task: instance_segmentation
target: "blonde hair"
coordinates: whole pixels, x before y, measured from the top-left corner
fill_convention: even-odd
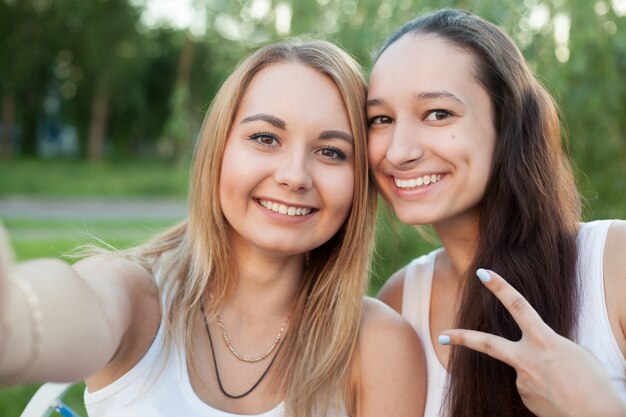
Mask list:
[[[332,403],[355,407],[358,401],[350,382],[350,368],[355,355],[362,308],[362,298],[365,293],[373,246],[376,200],[368,173],[366,150],[366,123],[364,109],[366,87],[359,65],[344,51],[329,42],[317,40],[304,42],[289,41],[268,45],[254,52],[243,60],[218,91],[206,116],[194,155],[189,200],[189,214],[186,220],[134,251],[138,260],[148,265],[161,256],[158,263],[161,276],[160,289],[166,292],[165,334],[167,339],[185,347],[192,365],[192,331],[200,317],[199,311],[204,295],[210,292],[213,298],[206,313],[216,314],[238,284],[236,266],[229,244],[229,226],[222,212],[219,197],[219,178],[226,140],[242,97],[252,79],[260,70],[275,63],[296,62],[318,71],[333,80],[343,99],[355,141],[354,194],[350,213],[339,231],[327,242],[309,253],[308,260],[295,300],[290,325],[276,369],[280,370],[274,381],[284,395],[288,415],[307,417],[328,409]]]

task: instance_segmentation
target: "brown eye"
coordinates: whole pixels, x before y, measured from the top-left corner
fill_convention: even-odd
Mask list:
[[[335,147],[331,146],[327,146],[318,150],[318,154],[324,157],[329,159],[344,160],[346,159],[346,155],[342,151]]]
[[[371,125],[389,124],[393,122],[392,119],[386,116],[376,116],[374,117],[373,117],[368,120],[368,124]]]
[[[426,117],[426,120],[431,121],[439,121],[444,120],[451,116],[451,113],[445,110],[439,109],[435,110],[433,110],[428,113]]]
[[[278,144],[278,140],[274,135],[267,133],[258,133],[251,135],[249,138],[260,145],[269,147],[274,146]]]

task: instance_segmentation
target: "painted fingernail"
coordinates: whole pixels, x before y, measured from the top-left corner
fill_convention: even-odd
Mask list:
[[[486,283],[487,281],[488,283],[491,279],[491,277],[487,270],[481,268],[476,271],[476,274],[481,281]]]
[[[440,335],[439,334],[438,339],[439,344],[443,345],[447,345],[449,344],[451,340],[450,336],[446,335]]]

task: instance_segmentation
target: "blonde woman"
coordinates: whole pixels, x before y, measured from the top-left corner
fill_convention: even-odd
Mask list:
[[[245,59],[221,87],[206,117],[194,157],[188,219],[143,246],[122,253],[93,256],[70,266],[58,260],[37,260],[11,267],[4,242],[0,279],[3,289],[0,372],[5,383],[86,379],[85,403],[90,417],[147,415],[154,416],[421,416],[425,395],[425,372],[420,343],[411,328],[386,306],[363,296],[372,247],[375,199],[367,174],[364,103],[366,91],[359,67],[345,52],[325,41],[277,43],[260,49]]]

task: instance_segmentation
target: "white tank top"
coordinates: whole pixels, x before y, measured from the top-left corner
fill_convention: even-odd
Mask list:
[[[272,409],[261,414],[249,415],[234,414],[215,409],[200,399],[193,390],[189,377],[184,349],[173,347],[166,361],[163,360],[165,336],[163,320],[154,340],[145,355],[128,372],[107,386],[94,392],[85,391],[84,395],[85,407],[90,417],[228,417],[285,417],[284,403],[282,402]],[[325,417],[337,417],[335,404],[331,404]],[[345,410],[338,415],[345,417]],[[346,407],[339,407],[341,411]]]
[[[578,325],[578,344],[587,348],[599,359],[609,374],[622,399],[626,402],[626,360],[620,350],[611,328],[606,307],[603,273],[603,258],[605,242],[611,220],[582,223],[577,239],[578,255],[577,276],[580,287],[581,301]],[[432,252],[414,260],[407,266],[404,280],[402,314],[416,330],[424,347],[427,367],[428,386],[424,417],[440,417],[444,398],[446,380],[448,375],[436,355],[430,335],[430,310],[431,292],[436,256],[444,249],[440,248]]]
[[[243,417],[213,408],[201,400],[195,393],[190,382],[184,353],[177,349],[172,350],[166,362],[162,360],[164,351],[162,350],[164,339],[163,323],[161,323],[157,336],[146,353],[138,363],[125,374],[115,381],[107,386],[94,392],[85,391],[84,398],[86,409],[90,417],[141,417],[145,416],[156,417]],[[281,402],[276,408],[255,416],[259,417],[284,417],[284,406]]]

